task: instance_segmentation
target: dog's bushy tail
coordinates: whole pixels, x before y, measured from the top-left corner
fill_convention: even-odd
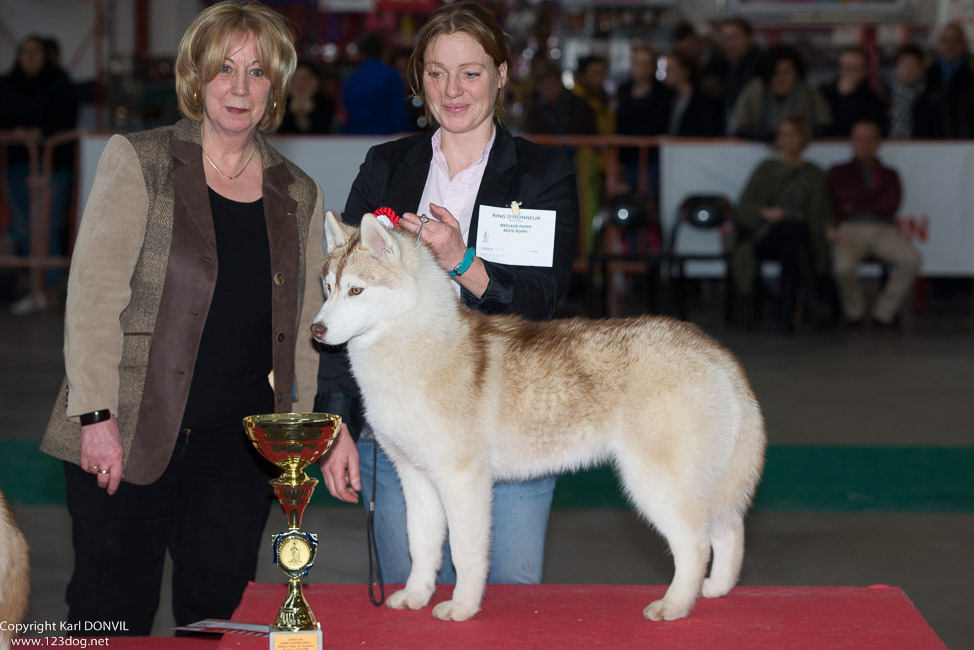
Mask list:
[[[719,597],[725,595],[736,585],[743,560],[744,546],[743,517],[752,500],[763,470],[766,440],[763,418],[757,400],[740,366],[735,363],[734,392],[739,410],[735,445],[730,470],[722,486],[709,533],[710,542],[713,552],[713,562],[710,575],[704,582],[702,593],[705,597]]]

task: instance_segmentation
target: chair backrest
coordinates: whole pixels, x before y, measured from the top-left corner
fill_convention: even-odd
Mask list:
[[[728,198],[722,195],[699,194],[686,196],[681,203],[671,231],[668,247],[671,255],[676,254],[677,248],[678,233],[683,225],[702,231],[709,230],[718,230],[721,237],[719,248],[721,253],[726,252],[726,230],[733,224],[733,206]]]

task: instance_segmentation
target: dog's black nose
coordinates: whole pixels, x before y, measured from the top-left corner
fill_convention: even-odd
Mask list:
[[[313,335],[317,340],[322,341],[325,335],[327,328],[323,325],[316,322],[311,325],[311,331]]]

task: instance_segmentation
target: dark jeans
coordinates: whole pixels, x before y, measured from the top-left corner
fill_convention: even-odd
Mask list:
[[[258,456],[239,424],[218,430],[181,432],[169,464],[161,478],[151,485],[139,486],[123,482],[114,496],[97,487],[95,476],[70,463],[64,462],[68,509],[72,518],[75,569],[67,589],[68,621],[125,621],[128,635],[149,635],[159,602],[164,559],[167,548],[173,560],[173,610],[177,626],[208,618],[230,619],[248,582],[254,579],[258,555],[273,496],[268,480],[278,474],[275,468]],[[83,623],[76,634],[86,635]]]

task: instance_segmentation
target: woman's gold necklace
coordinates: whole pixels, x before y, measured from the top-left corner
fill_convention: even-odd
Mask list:
[[[234,180],[243,174],[256,154],[256,147],[253,147],[251,155],[241,170],[237,174],[232,176],[227,174],[220,170],[206,152],[205,149],[202,149],[203,155],[212,167],[220,174],[228,180]]]

